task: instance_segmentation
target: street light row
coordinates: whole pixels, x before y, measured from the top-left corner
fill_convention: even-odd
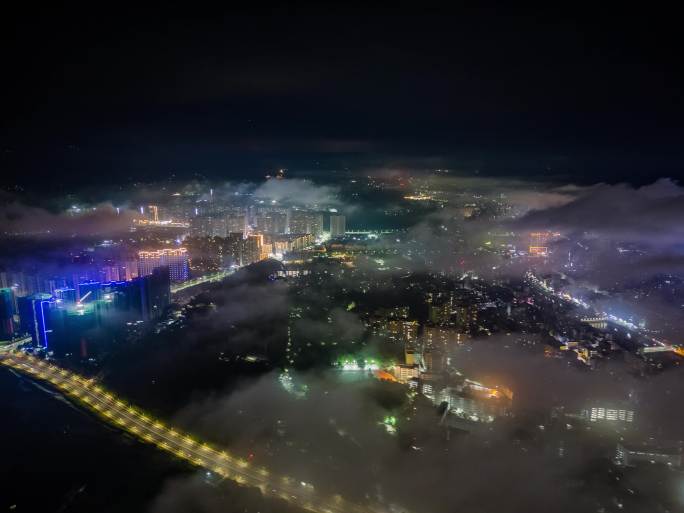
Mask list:
[[[159,421],[151,418],[132,406],[127,404],[95,383],[94,379],[88,379],[23,352],[14,352],[0,359],[0,362],[17,370],[37,377],[74,396],[111,422],[149,443],[193,464],[210,470],[221,476],[232,480],[240,484],[251,484],[257,487],[266,495],[274,495],[288,501],[295,499],[300,506],[318,513],[332,512],[333,510],[313,504],[312,500],[299,501],[300,498],[283,489],[277,490],[266,481],[269,477],[269,471],[263,467],[251,469],[248,461],[218,450],[205,443],[199,443],[188,435],[166,426]],[[345,501],[336,494],[329,502],[338,507]],[[294,480],[288,477],[281,477],[282,486],[291,487]],[[313,493],[313,486],[302,484],[302,492]],[[355,512],[359,508],[348,504]],[[227,468],[226,465],[239,468]]]

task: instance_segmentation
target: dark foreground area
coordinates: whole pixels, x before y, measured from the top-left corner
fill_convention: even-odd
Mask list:
[[[237,487],[230,482],[219,482],[216,477],[177,461],[153,447],[141,443],[104,424],[88,413],[78,409],[42,385],[0,367],[0,407],[4,432],[0,462],[0,511],[27,512],[66,512],[73,513],[213,511],[222,504],[235,505],[237,511],[286,511],[288,507],[275,501],[264,501],[257,490]]]

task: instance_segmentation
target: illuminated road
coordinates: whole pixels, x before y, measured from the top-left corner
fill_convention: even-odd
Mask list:
[[[287,477],[277,477],[270,474],[267,469],[254,466],[247,461],[199,442],[186,434],[168,427],[132,406],[127,404],[99,386],[95,382],[22,352],[1,351],[0,363],[23,373],[47,382],[68,395],[75,401],[87,406],[110,423],[146,442],[154,444],[178,457],[238,483],[259,488],[264,495],[281,498],[304,509],[318,513],[380,513],[386,511],[377,507],[363,506],[350,503],[338,495],[325,497],[310,484]]]
[[[531,283],[544,293],[548,295],[553,296],[573,305],[584,309],[585,313],[595,317],[603,318],[627,330],[639,335],[648,341],[647,345],[658,346],[673,351],[681,356],[684,356],[684,350],[654,337],[645,330],[634,324],[626,320],[609,313],[597,310],[586,302],[573,296],[566,292],[560,292],[549,286],[542,280],[537,277],[529,270],[525,276]]]
[[[190,280],[180,283],[171,285],[171,294],[176,293],[191,287],[204,283],[218,282],[229,276],[235,272],[233,269],[222,271],[206,275]]]

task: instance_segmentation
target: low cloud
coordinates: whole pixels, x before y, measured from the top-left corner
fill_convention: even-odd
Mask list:
[[[61,238],[120,235],[126,232],[130,227],[135,214],[129,210],[118,210],[110,203],[101,203],[92,207],[86,208],[79,212],[53,212],[40,207],[27,205],[15,200],[11,200],[0,206],[0,229],[5,236],[23,236],[35,238]]]
[[[595,469],[611,457],[615,447],[602,445],[599,437],[578,429],[567,430],[564,420],[554,424],[548,415],[552,406],[565,406],[567,412],[577,412],[595,399],[605,404],[625,398],[639,381],[640,394],[634,407],[638,421],[648,429],[657,424],[662,434],[675,432],[681,415],[668,420],[666,407],[670,392],[682,384],[670,374],[644,381],[612,366],[592,373],[563,361],[544,359],[541,343],[527,349],[515,345],[515,336],[499,336],[471,342],[453,354],[459,369],[474,378],[510,386],[515,392],[514,406],[515,416],[497,423],[493,429],[484,429],[468,434],[453,432],[448,436],[435,407],[419,400],[414,418],[406,406],[405,386],[381,383],[371,379],[349,380],[334,372],[293,373],[295,387],[308,390],[303,397],[286,393],[273,372],[247,386],[225,393],[216,393],[180,408],[173,422],[242,456],[252,456],[254,464],[267,466],[273,473],[313,482],[322,493],[338,492],[358,503],[369,497],[399,504],[414,512],[445,513],[452,511],[538,511],[540,504],[553,503],[555,512],[593,511],[626,494],[619,482],[606,480]],[[215,496],[218,492],[195,476],[169,484],[157,499],[151,512],[176,511],[173,505],[195,500],[206,512],[223,511]],[[387,414],[398,418],[400,436],[390,436],[378,422]],[[629,511],[650,511],[654,504],[648,503]]]
[[[326,185],[318,185],[309,180],[297,179],[270,179],[256,188],[254,192],[255,197],[275,200],[280,203],[305,206],[311,206],[319,208],[338,206],[343,204],[339,197],[339,191],[337,187]]]
[[[667,246],[681,244],[684,239],[684,189],[672,180],[662,179],[650,185],[636,188],[626,184],[610,185],[601,184],[578,192],[574,191],[576,198],[564,204],[533,210],[516,222],[515,226],[526,229],[556,229],[568,233],[591,234],[612,240],[638,242]]]

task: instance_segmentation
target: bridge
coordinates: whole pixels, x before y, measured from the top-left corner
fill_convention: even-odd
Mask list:
[[[248,461],[195,439],[191,435],[167,426],[117,397],[94,381],[25,353],[5,348],[0,354],[0,364],[31,377],[45,381],[68,396],[72,401],[88,408],[107,422],[147,443],[153,444],[178,458],[240,484],[259,488],[264,495],[282,499],[303,509],[316,513],[386,513],[382,506],[359,505],[349,502],[339,495],[327,496],[319,491],[310,483],[304,482],[285,476],[274,476],[266,468],[254,466]]]

